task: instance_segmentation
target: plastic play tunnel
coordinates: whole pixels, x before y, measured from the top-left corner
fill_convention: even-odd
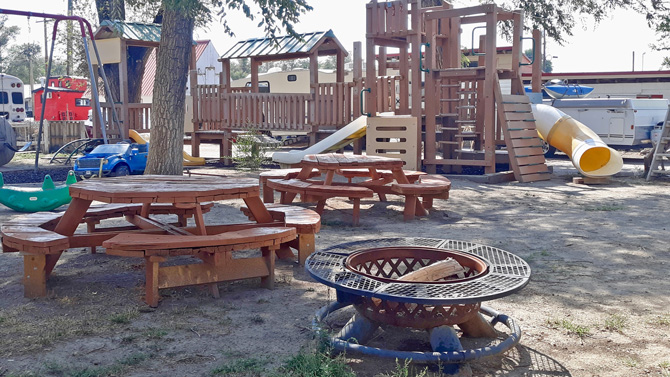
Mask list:
[[[589,177],[608,177],[617,173],[622,169],[623,160],[620,154],[602,141],[597,134],[583,124],[561,111],[551,106],[533,103],[532,107],[538,133],[550,145],[567,154],[571,159],[574,165],[582,175]]]

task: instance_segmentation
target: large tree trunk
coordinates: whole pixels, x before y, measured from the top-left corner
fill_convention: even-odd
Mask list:
[[[187,75],[191,52],[194,20],[182,12],[166,7],[164,11],[160,44],[157,53],[157,67],[153,93],[153,106],[151,116],[151,139],[149,155],[145,174],[183,175],[183,147],[185,98]]]

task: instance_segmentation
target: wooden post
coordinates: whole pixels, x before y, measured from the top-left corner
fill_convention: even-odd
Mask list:
[[[310,145],[314,145],[317,141],[316,132],[318,131],[318,127],[321,123],[321,119],[316,119],[316,107],[317,87],[319,82],[318,77],[318,51],[314,51],[309,57],[310,85],[310,91],[309,122],[312,126],[312,130],[309,134],[310,140]]]
[[[377,87],[376,89],[377,77],[377,73],[375,68],[376,54],[376,45],[374,39],[374,33],[376,33],[377,21],[376,17],[377,1],[373,1],[367,5],[366,24],[367,24],[366,49],[366,64],[365,89],[370,89],[370,91],[366,93],[364,91],[364,108],[361,112],[371,114],[371,116],[376,116],[377,110],[376,105]]]
[[[425,130],[425,159],[431,161],[426,164],[426,172],[435,174],[436,170],[436,158],[436,118],[439,107],[439,97],[436,98],[436,86],[435,77],[432,72],[426,72],[425,75]],[[429,20],[425,22],[426,34],[426,42],[430,44],[425,49],[424,69],[433,69],[435,56],[434,50],[436,22],[435,20]],[[414,217],[414,208],[411,208],[410,202],[414,203],[414,198],[406,197],[406,206],[405,221]],[[409,219],[407,210],[411,212],[411,216]],[[416,142],[420,142],[420,137]]]
[[[362,55],[362,46],[361,42],[354,42],[353,53],[354,57],[353,72],[353,79],[354,85],[352,97],[353,99],[353,104],[352,108],[353,112],[353,119],[357,118],[361,115],[360,98],[363,87]],[[355,140],[353,145],[355,154],[362,154],[363,147],[365,144],[363,138]]]
[[[422,73],[419,68],[421,56],[420,50],[421,38],[421,10],[420,1],[415,0],[412,2],[411,15],[411,32],[409,37],[411,45],[411,58],[410,65],[412,86],[411,84],[412,107],[411,112],[412,116],[416,117],[418,122],[417,133],[417,140],[418,144],[417,153],[417,159],[420,163],[419,170],[423,164],[421,155],[422,125],[423,114],[422,105]]]
[[[119,136],[124,139],[129,137],[129,128],[128,123],[129,116],[128,103],[129,99],[128,86],[127,46],[126,41],[121,38],[121,50],[119,68],[120,95],[121,109],[119,116],[122,127],[121,126],[123,134]],[[112,97],[106,100],[113,108],[115,105]],[[110,109],[109,116],[111,120],[112,109]]]
[[[259,74],[258,70],[261,63],[256,60],[256,58],[252,57],[251,59],[250,57],[251,79],[251,89],[253,93],[257,93],[259,92],[258,75]]]
[[[512,79],[511,94],[524,94],[525,92],[521,79],[520,66],[520,62],[522,51],[523,17],[523,9],[519,9],[513,12],[512,18],[514,23],[513,30],[512,59],[512,69],[514,76],[518,78],[513,80]]]
[[[541,92],[542,70],[541,62],[542,62],[541,50],[540,46],[544,43],[541,33],[539,29],[533,29],[532,35],[535,42],[536,49],[535,53],[535,57],[534,61],[532,65],[532,80],[531,84],[532,92],[539,93]]]
[[[344,68],[345,52],[340,50],[338,50],[336,56],[336,82],[340,83],[344,82]]]
[[[484,155],[486,164],[485,169],[485,174],[490,174],[495,173],[495,123],[496,113],[495,109],[494,86],[496,83],[496,52],[497,20],[497,7],[494,5],[490,5],[486,16],[487,24],[486,23],[485,64],[484,95],[483,101],[485,110],[484,119]]]

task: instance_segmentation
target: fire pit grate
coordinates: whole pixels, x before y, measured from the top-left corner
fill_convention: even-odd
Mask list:
[[[412,237],[414,238],[393,238],[359,241],[341,244],[313,254],[307,259],[306,266],[308,272],[317,280],[340,291],[356,295],[394,301],[430,305],[445,305],[477,303],[502,297],[517,291],[528,283],[531,271],[527,263],[512,253],[496,248],[470,242]],[[417,282],[386,282],[368,277],[350,270],[345,264],[346,259],[353,253],[363,249],[401,246],[414,247],[429,247],[447,251],[451,250],[460,251],[478,257],[486,262],[489,268],[488,272],[464,281],[449,282],[444,284]]]

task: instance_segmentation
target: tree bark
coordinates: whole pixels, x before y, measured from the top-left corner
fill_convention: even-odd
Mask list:
[[[151,140],[148,160],[145,174],[183,175],[183,146],[185,99],[187,75],[191,52],[194,23],[194,19],[182,12],[166,7],[164,11],[160,45],[157,52],[157,66],[153,94],[153,104],[151,116]]]

